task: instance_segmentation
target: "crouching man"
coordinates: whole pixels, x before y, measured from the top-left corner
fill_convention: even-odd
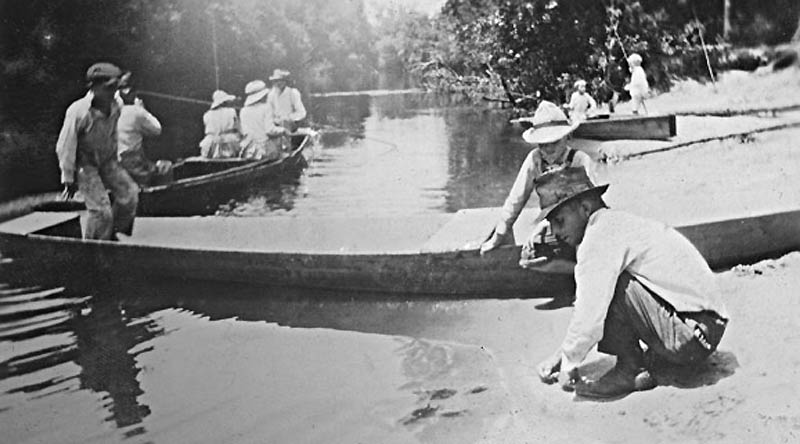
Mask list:
[[[713,273],[697,249],[678,232],[662,223],[607,208],[601,196],[609,185],[594,186],[583,168],[566,168],[541,176],[537,188],[541,209],[539,220],[547,219],[556,238],[578,249],[574,268],[576,295],[573,315],[561,347],[538,367],[539,378],[546,383],[558,382],[567,390],[575,389],[578,395],[595,398],[612,398],[655,387],[656,382],[646,367],[641,341],[646,347],[649,361],[650,356],[673,364],[698,365],[716,349],[728,322],[728,315],[720,297]],[[616,367],[595,381],[580,380],[577,368],[596,344],[599,351],[616,356]],[[545,261],[536,267],[545,272],[552,265]]]

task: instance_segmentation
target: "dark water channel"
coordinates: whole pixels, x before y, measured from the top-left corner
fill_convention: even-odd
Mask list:
[[[454,357],[475,354],[423,339],[432,336],[446,339],[465,315],[462,302],[375,298],[356,302],[347,294],[324,295],[189,283],[141,282],[112,282],[90,270],[63,270],[41,263],[39,275],[21,277],[15,270],[26,258],[4,258],[0,268],[0,427],[7,442],[355,442],[348,438],[368,436],[408,442],[417,418],[415,387],[428,377],[452,371]],[[307,105],[324,132],[303,174],[279,183],[253,184],[250,198],[221,204],[218,213],[223,216],[270,217],[333,215],[384,216],[450,212],[465,208],[499,205],[528,149],[506,125],[506,113],[454,105],[444,98],[415,94],[385,95],[312,98]],[[192,119],[203,112],[152,101],[152,111],[164,114],[165,136],[148,147],[156,156],[177,157],[193,151],[192,135],[200,131]],[[376,416],[391,429],[373,430]],[[458,422],[458,409],[441,417]]]

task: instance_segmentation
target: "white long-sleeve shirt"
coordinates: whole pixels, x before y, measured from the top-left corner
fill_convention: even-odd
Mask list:
[[[579,121],[585,120],[589,112],[597,108],[597,104],[593,97],[587,93],[582,93],[579,91],[574,91],[571,96],[570,101],[567,107],[571,110],[570,118],[573,123]]]
[[[162,128],[160,123],[157,118],[150,113],[140,104],[123,105],[120,113],[117,128],[118,156],[126,152],[139,152],[142,150],[143,136],[156,136],[161,134]]]
[[[632,69],[630,83],[625,87],[632,95],[636,94],[642,96],[646,95],[649,90],[649,84],[647,80],[646,74],[644,70],[641,66],[637,66]]]
[[[116,158],[117,142],[117,120],[120,114],[120,109],[116,100],[112,100],[109,116],[105,115],[100,111],[92,107],[94,93],[90,90],[84,97],[72,103],[66,111],[64,121],[56,145],[56,151],[60,166],[62,183],[72,183],[75,177],[76,163],[81,162],[97,165],[110,159]]]
[[[714,275],[700,253],[684,236],[665,224],[624,212],[604,208],[597,211],[590,216],[583,239],[577,250],[577,264],[575,268],[576,292],[575,308],[562,347],[562,370],[569,371],[579,365],[590,351],[602,338],[606,316],[613,297],[618,278],[623,271],[627,271],[642,284],[670,304],[679,312],[693,312],[711,310],[723,317],[728,318]]]
[[[525,159],[520,169],[513,185],[505,201],[501,211],[501,219],[496,228],[497,234],[505,234],[512,228],[520,213],[527,203],[534,189],[534,180],[549,170],[566,164],[571,148],[567,149],[559,158],[549,163],[544,159],[541,150],[537,148],[532,150]],[[581,151],[576,151],[569,166],[575,167],[580,166],[584,167],[591,181],[595,182],[594,170],[592,161],[587,154]]]
[[[252,105],[243,107],[239,113],[242,136],[251,138],[253,140],[262,141],[267,139],[270,132],[275,126],[272,114],[268,104],[264,102],[260,102]]]
[[[287,119],[295,122],[304,119],[307,115],[306,110],[302,102],[300,93],[296,88],[286,87],[281,91],[275,87],[270,90],[267,101],[276,124],[279,124]]]

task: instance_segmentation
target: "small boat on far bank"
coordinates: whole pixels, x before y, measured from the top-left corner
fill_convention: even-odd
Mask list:
[[[142,188],[139,197],[138,214],[150,216],[166,216],[199,215],[213,213],[218,205],[226,202],[232,197],[239,194],[243,188],[301,170],[305,165],[305,158],[303,152],[313,141],[312,133],[293,137],[293,150],[277,160],[257,160],[236,158],[226,159],[209,159],[197,157],[187,159],[177,165],[174,171],[176,180],[167,184]]]
[[[665,140],[677,136],[676,115],[615,115],[603,114],[591,117],[581,123],[572,134],[577,138],[600,140],[615,140],[620,139],[643,140]],[[510,122],[525,128],[531,127],[531,116],[511,120]]]

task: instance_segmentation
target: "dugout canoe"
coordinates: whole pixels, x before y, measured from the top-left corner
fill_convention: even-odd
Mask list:
[[[355,294],[395,293],[407,295],[437,295],[453,297],[542,297],[559,295],[573,291],[572,276],[547,274],[521,269],[518,265],[520,246],[506,246],[481,257],[478,247],[497,219],[499,209],[469,209],[454,213],[399,218],[246,218],[224,217],[180,218],[137,218],[134,235],[122,242],[92,241],[81,240],[77,213],[34,212],[0,224],[0,251],[4,256],[19,257],[31,265],[64,261],[72,267],[84,266],[111,275],[161,277],[185,280],[232,282],[270,286],[345,291]],[[719,268],[779,255],[800,248],[800,207],[786,211],[692,222],[676,226],[698,248],[713,268]],[[515,226],[520,238],[535,216],[537,210],[525,210]]]
[[[184,160],[175,167],[174,172],[176,180],[167,184],[142,188],[139,197],[138,214],[153,216],[180,216],[213,214],[219,205],[245,193],[249,187],[259,186],[267,181],[284,177],[288,174],[300,171],[306,165],[303,152],[312,143],[313,135],[307,134],[293,138],[294,149],[285,156],[277,160],[227,159],[208,159],[197,157]]]
[[[605,114],[590,118],[582,122],[573,133],[573,137],[585,139],[600,140],[617,140],[621,139],[642,140],[666,140],[677,135],[676,115],[650,115],[646,116],[632,115],[609,115]],[[511,123],[519,125],[524,128],[530,128],[532,117],[522,117],[524,118],[513,119]]]

